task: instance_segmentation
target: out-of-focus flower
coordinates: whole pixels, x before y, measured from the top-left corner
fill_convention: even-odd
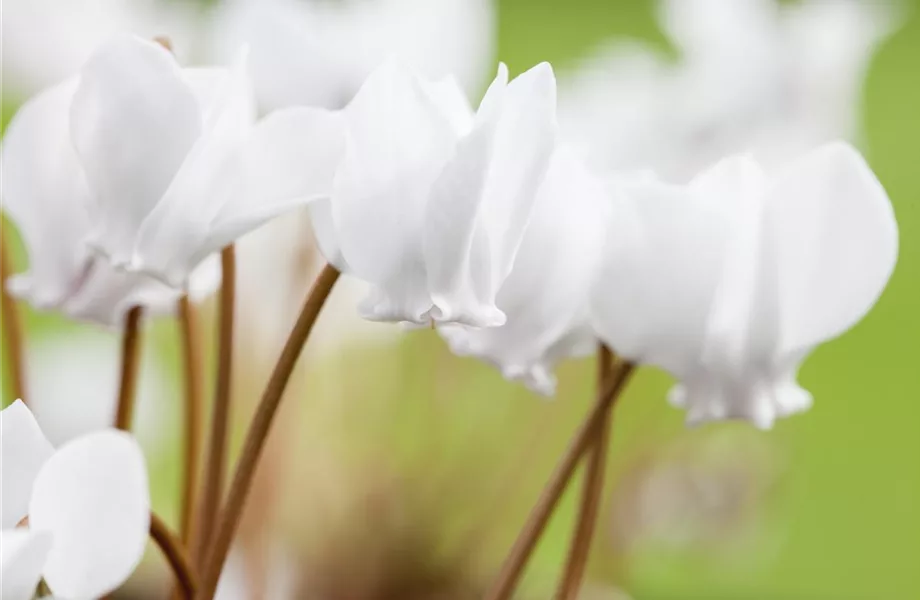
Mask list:
[[[8,283],[9,291],[39,309],[58,309],[71,317],[111,325],[118,324],[126,310],[135,305],[144,306],[153,313],[170,312],[181,292],[144,275],[120,272],[103,259],[93,256],[86,248],[84,242],[93,225],[90,208],[91,197],[80,164],[71,144],[69,108],[77,82],[71,80],[45,91],[24,105],[11,122],[3,141],[2,149],[4,210],[16,224],[27,246],[30,265],[27,273],[14,276]],[[208,295],[220,281],[215,262],[203,264],[191,282],[191,294],[196,298]]]
[[[453,79],[430,84],[390,61],[372,75],[343,113],[347,140],[330,201],[311,203],[314,228],[322,252],[334,264],[374,286],[359,310],[366,319],[420,324],[454,322],[475,326],[493,326],[503,324],[506,316],[495,306],[495,295],[510,271],[555,143],[555,81],[551,67],[544,62],[509,83],[507,71],[503,64],[474,116]]]
[[[591,59],[571,78],[563,81],[560,92],[560,121],[564,135],[584,150],[598,168],[628,170],[652,167],[665,178],[684,181],[727,154],[749,151],[766,164],[778,165],[826,141],[858,138],[858,108],[862,83],[873,51],[898,23],[896,4],[858,0],[811,0],[783,7],[774,0],[662,0],[659,11],[664,29],[681,54],[675,64],[654,51],[634,44],[608,46]]]
[[[78,70],[101,44],[117,33],[130,32],[146,37],[167,36],[172,42],[178,56],[185,61],[195,54],[194,41],[198,36],[200,9],[196,3],[164,0],[5,0],[3,4],[3,43],[2,64],[5,92],[11,92],[20,98],[28,97],[69,77]]]
[[[2,550],[0,554],[0,575],[3,599],[28,600],[34,596],[36,586],[42,577],[55,596],[67,598],[97,598],[111,592],[128,578],[141,560],[147,541],[150,516],[150,505],[145,461],[140,448],[129,434],[112,430],[97,432],[75,439],[55,451],[44,437],[33,416],[20,400],[1,412],[0,463],[2,467]],[[16,527],[27,515],[29,524],[23,528]]]
[[[511,271],[497,294],[496,305],[508,318],[502,327],[476,329],[457,325],[444,326],[440,330],[454,352],[482,357],[499,367],[507,378],[521,380],[534,391],[549,395],[555,391],[555,380],[552,370],[556,362],[569,356],[591,353],[596,347],[596,341],[588,322],[588,295],[603,246],[610,198],[602,182],[591,175],[569,148],[560,148],[555,153],[537,197],[533,212]]]
[[[433,80],[454,74],[467,92],[479,91],[491,63],[494,44],[494,8],[491,0],[347,0],[335,3],[291,0],[229,0],[216,8],[212,23],[212,55],[217,60],[225,60],[242,43],[251,45],[252,73],[260,106],[264,109],[301,105],[341,108],[350,100],[364,81],[388,56],[395,55],[403,62]]]
[[[897,257],[897,225],[887,195],[862,157],[847,144],[834,143],[819,148],[770,178],[749,157],[730,157],[697,177],[685,187],[646,183],[633,187],[631,211],[615,211],[608,234],[609,243],[591,303],[598,335],[624,358],[665,368],[681,381],[670,396],[672,403],[687,408],[689,422],[742,417],[765,429],[777,418],[809,408],[812,397],[794,381],[800,363],[815,346],[845,332],[867,313],[884,289]]]

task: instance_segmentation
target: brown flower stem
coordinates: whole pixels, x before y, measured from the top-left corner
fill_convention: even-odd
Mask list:
[[[258,462],[284,391],[303,348],[322,308],[340,274],[332,265],[326,265],[313,284],[297,320],[288,338],[267,384],[248,431],[225,504],[220,514],[213,542],[209,549],[202,573],[200,592],[197,597],[203,600],[212,600],[219,576],[229,551],[231,543],[238,527]]]
[[[590,549],[602,495],[607,452],[612,424],[612,418],[605,418],[596,430],[595,437],[589,443],[590,448],[585,474],[583,491],[576,526],[563,577],[556,595],[558,600],[574,600],[577,596],[584,574]],[[600,391],[613,369],[613,354],[607,346],[600,344],[597,356],[598,368],[597,385]]]
[[[200,508],[194,540],[196,565],[201,565],[209,545],[221,500],[224,482],[226,462],[226,451],[230,411],[236,272],[235,250],[232,244],[222,250],[221,255],[222,281],[220,295],[217,373],[207,460]]]
[[[182,350],[184,358],[184,451],[185,452],[183,490],[180,518],[180,538],[187,548],[191,539],[198,481],[198,473],[200,468],[203,400],[201,343],[197,310],[186,295],[178,300],[178,311]]]
[[[631,363],[621,363],[612,373],[599,394],[594,406],[577,431],[531,512],[525,525],[514,544],[498,576],[486,597],[487,600],[508,600],[514,591],[521,576],[524,568],[575,470],[578,462],[589,446],[589,443],[609,413],[634,368]]]
[[[116,410],[115,427],[128,432],[132,426],[141,351],[141,343],[140,327],[143,310],[139,305],[128,310],[125,316],[122,337],[120,382]]]
[[[188,556],[179,539],[173,534],[162,520],[155,514],[151,512],[150,527],[150,536],[161,549],[171,568],[181,589],[181,597],[191,600],[197,589],[197,580]]]
[[[6,349],[6,361],[9,365],[9,376],[14,399],[20,399],[27,403],[25,384],[25,371],[24,338],[21,317],[17,303],[7,290],[7,282],[13,273],[12,260],[7,242],[7,236],[0,232],[0,312],[2,318]]]

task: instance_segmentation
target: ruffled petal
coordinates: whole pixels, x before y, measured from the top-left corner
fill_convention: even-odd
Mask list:
[[[3,209],[14,221],[26,244],[29,258],[29,272],[13,277],[7,284],[10,292],[39,308],[47,308],[58,305],[66,299],[85,267],[87,256],[82,243],[90,228],[90,221],[87,211],[88,193],[80,164],[70,142],[69,109],[78,80],[72,79],[45,91],[23,105],[11,122],[3,139],[2,149],[3,181],[2,189]]]
[[[426,202],[433,182],[454,150],[456,136],[450,123],[422,89],[415,77],[391,61],[371,75],[345,112],[348,123],[348,142],[343,162],[336,179],[332,212],[342,255],[356,276],[374,284],[400,288],[380,296],[378,300],[404,298],[413,308],[431,303],[427,297],[406,297],[426,288],[423,282],[408,281],[409,276],[424,275],[421,253],[423,221]],[[399,314],[400,306],[379,306],[375,314]]]
[[[244,51],[232,69],[224,70],[223,76],[214,83],[217,88],[205,109],[203,129],[160,201],[151,210],[139,230],[134,255],[128,269],[150,273],[177,287],[186,285],[190,272],[204,257],[220,248],[206,243],[213,234],[214,222],[232,199],[242,191],[243,175],[239,158],[240,149],[250,134],[255,118],[255,110],[251,84],[247,73],[246,56]],[[201,77],[214,77],[212,73]]]
[[[94,231],[88,241],[117,264],[131,264],[135,240],[142,223],[169,187],[202,130],[202,117],[197,100],[171,53],[158,44],[132,36],[119,36],[100,48],[83,68],[71,110],[71,131],[74,144],[96,204],[93,214]]]
[[[62,446],[45,465],[36,480],[29,510],[31,528],[37,531],[47,531],[53,535],[53,543],[44,571],[45,580],[56,595],[71,598],[98,598],[114,590],[128,578],[141,560],[148,539],[150,503],[145,462],[141,449],[131,436],[122,432],[111,430],[85,435]]]
[[[484,237],[485,230],[477,227],[496,141],[496,134],[505,104],[508,80],[507,66],[501,64],[497,75],[486,93],[477,116],[474,130],[458,143],[456,154],[447,164],[433,185],[430,199],[426,207],[423,243],[428,283],[434,308],[432,312],[435,321],[460,323],[476,327],[503,325],[506,316],[495,306],[488,242]],[[474,248],[474,236],[479,242]]]
[[[875,303],[885,287],[896,263],[898,250],[898,230],[892,207],[885,191],[865,161],[855,149],[844,143],[832,143],[814,151],[780,174],[768,193],[765,219],[770,253],[774,254],[778,276],[777,289],[780,314],[779,351],[781,355],[802,350],[840,335],[862,319]]]
[[[5,600],[31,600],[34,596],[52,543],[51,534],[23,529],[5,529],[0,532],[0,596]]]
[[[0,413],[0,483],[0,511],[2,515],[0,526],[4,529],[15,527],[27,514],[34,482],[41,468],[54,452],[53,448],[45,437],[30,410],[21,400],[17,400]]]
[[[559,360],[584,352],[586,345],[591,352],[596,345],[587,323],[588,296],[605,241],[607,215],[612,201],[600,180],[594,178],[568,149],[560,149],[555,154],[538,196],[534,210],[512,270],[498,294],[498,307],[509,317],[502,327],[479,329],[455,326],[442,332],[455,352],[479,356],[498,366],[506,377],[520,380],[539,393],[552,394],[556,385],[551,370]]]

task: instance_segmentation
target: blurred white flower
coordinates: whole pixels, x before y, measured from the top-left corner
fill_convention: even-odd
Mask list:
[[[495,296],[511,268],[555,144],[555,81],[551,67],[544,62],[508,84],[507,70],[503,64],[475,116],[453,79],[429,84],[390,60],[370,77],[353,100],[342,112],[346,140],[331,199],[311,204],[314,228],[322,252],[333,264],[374,286],[359,310],[366,319],[420,324],[454,322],[475,326],[495,326],[504,323],[506,317],[495,305]]]
[[[478,92],[488,74],[494,49],[495,13],[492,0],[347,0],[336,2],[289,0],[228,0],[215,8],[212,23],[212,57],[217,61],[226,60],[243,42],[252,46],[251,65],[258,100],[263,110],[298,105],[340,108],[350,100],[363,82],[388,56],[395,55],[403,63],[436,80],[453,74],[468,92]]]
[[[629,190],[633,200],[611,215],[607,248],[591,302],[595,325],[600,338],[626,359],[661,366],[680,380],[669,397],[674,404],[687,408],[689,422],[743,417],[766,429],[777,418],[809,408],[812,397],[795,383],[799,365],[815,346],[847,331],[870,310],[885,286],[897,259],[897,225],[887,195],[860,154],[843,142],[820,147],[768,179],[757,163],[746,157],[728,158],[698,176],[686,187],[645,182]]]
[[[144,37],[166,36],[172,41],[178,56],[184,60],[195,54],[194,41],[198,36],[200,8],[195,3],[164,0],[5,0],[3,4],[2,68],[4,79],[4,91],[22,99],[62,81],[76,72],[102,43],[117,33],[131,32]]]
[[[2,542],[0,546],[0,584],[4,600],[29,600],[34,596],[36,585],[42,577],[54,595],[65,598],[98,598],[114,590],[128,578],[141,560],[147,542],[150,518],[150,504],[145,460],[139,447],[129,434],[112,430],[93,433],[74,440],[55,451],[44,437],[28,408],[19,400],[0,413],[0,479],[2,483]],[[28,526],[20,528],[16,526],[27,515]]]
[[[144,306],[153,313],[171,312],[181,292],[147,276],[117,271],[106,260],[93,256],[86,248],[84,242],[93,225],[90,207],[91,198],[80,164],[71,144],[69,109],[77,81],[69,80],[42,93],[25,104],[11,121],[2,143],[3,184],[2,189],[3,209],[16,224],[28,250],[30,267],[27,273],[14,276],[8,283],[9,291],[39,309],[58,309],[71,317],[111,325],[119,323],[127,310],[135,305]],[[219,271],[215,262],[202,264],[192,283],[191,290],[195,299],[208,295],[219,283]]]
[[[611,201],[604,184],[590,173],[568,148],[560,148],[555,152],[540,190],[511,272],[499,290],[495,304],[508,318],[502,327],[476,329],[459,325],[449,325],[438,328],[455,353],[479,356],[495,364],[507,378],[522,380],[530,389],[548,395],[554,393],[556,383],[552,370],[556,362],[567,357],[592,353],[598,345],[588,322],[588,295],[605,240],[607,215]]]
[[[564,136],[582,149],[597,168],[627,170],[651,167],[665,178],[684,181],[723,156],[739,152],[752,152],[760,161],[777,166],[819,144],[839,138],[855,140],[859,133],[858,111],[862,85],[873,52],[898,23],[897,3],[856,0],[810,0],[792,5],[780,5],[774,0],[661,0],[659,14],[665,32],[677,47],[680,55],[674,63],[653,50],[632,44],[613,44],[588,60],[573,76],[562,81],[560,91],[560,122]]]

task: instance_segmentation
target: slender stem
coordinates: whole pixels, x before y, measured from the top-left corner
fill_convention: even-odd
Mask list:
[[[249,428],[243,448],[225,504],[221,512],[214,540],[209,550],[202,573],[200,599],[212,600],[218,579],[240,520],[260,456],[263,449],[284,391],[303,348],[322,308],[340,274],[332,265],[326,265],[315,281],[284,347],[268,382]]]
[[[201,565],[210,542],[222,495],[225,475],[226,451],[230,410],[236,271],[235,250],[233,245],[229,245],[221,251],[222,281],[220,295],[220,306],[218,344],[218,363],[208,452],[200,510],[197,521],[197,530],[195,534],[195,559],[197,565]]]
[[[139,305],[128,310],[125,316],[124,326],[122,334],[121,365],[120,380],[115,420],[115,427],[128,432],[132,426],[141,349],[140,338],[140,326],[143,310]]]
[[[7,282],[13,271],[11,255],[8,247],[6,235],[0,234],[0,312],[2,316],[3,326],[6,348],[6,358],[10,368],[10,376],[13,398],[27,402],[25,384],[25,372],[24,339],[21,317],[16,300],[7,292]]]
[[[590,447],[577,523],[561,584],[557,591],[556,598],[560,600],[574,600],[577,596],[584,574],[590,549],[603,490],[604,472],[606,464],[606,455],[612,424],[612,418],[605,418],[597,429],[593,440],[589,442]],[[608,347],[602,344],[598,348],[597,360],[598,364],[597,385],[600,391],[613,369],[613,355]]]
[[[150,529],[150,536],[161,549],[171,568],[182,591],[182,597],[189,599],[193,598],[198,586],[197,580],[188,556],[179,539],[173,534],[162,520],[155,514],[151,512]]]
[[[201,454],[202,415],[203,405],[201,342],[196,308],[185,295],[178,300],[178,311],[184,362],[184,426],[185,430],[184,441],[185,467],[181,509],[180,536],[184,545],[189,545],[193,528],[194,509],[196,508],[196,495]]]
[[[630,363],[623,363],[615,369],[599,394],[594,406],[577,431],[530,514],[526,523],[514,544],[500,572],[486,598],[488,600],[507,600],[513,592],[523,572],[525,566],[576,468],[578,462],[586,450],[592,437],[605,419],[632,371],[634,366]]]

